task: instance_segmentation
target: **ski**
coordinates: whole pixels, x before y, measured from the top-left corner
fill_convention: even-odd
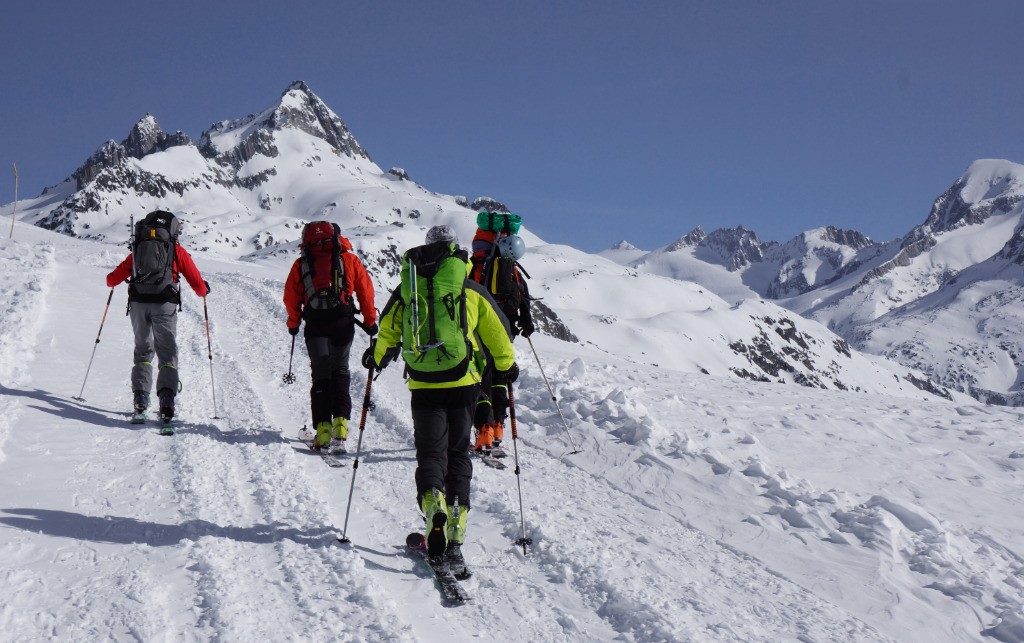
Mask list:
[[[133,413],[130,420],[131,424],[145,424],[148,418],[146,413],[148,412],[144,411],[140,413]]]
[[[167,420],[168,421],[162,421],[159,431],[159,434],[165,436],[173,436],[175,433],[175,429],[171,421]]]
[[[319,454],[322,460],[329,466],[333,468],[338,468],[347,466],[347,461],[341,457],[347,453],[343,444],[339,449],[331,451],[325,448],[315,449],[313,447],[315,435],[304,428],[299,431],[299,440],[309,449]]]
[[[473,451],[473,455],[477,456],[483,463],[498,470],[502,470],[506,468],[507,465],[499,459],[490,454],[486,454],[482,452]]]
[[[431,564],[427,554],[426,544],[422,533],[414,532],[407,535],[406,544],[407,550],[424,562],[431,571],[441,592],[445,604],[451,606],[464,604],[473,600],[460,583],[457,577],[448,570],[442,570]]]
[[[508,456],[507,452],[503,447],[499,446],[495,446],[491,448],[490,456],[494,458],[504,458]]]

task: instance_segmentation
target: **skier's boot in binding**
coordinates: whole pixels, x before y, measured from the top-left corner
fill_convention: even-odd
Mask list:
[[[331,441],[332,424],[328,421],[322,421],[316,424],[316,434],[313,443],[313,449],[318,450],[329,445]]]
[[[446,525],[447,547],[444,555],[452,574],[461,579],[467,578],[471,575],[467,568],[461,548],[464,541],[469,508],[460,507],[456,498],[456,504],[447,506],[450,519]]]
[[[449,517],[446,503],[443,492],[435,488],[424,494],[421,500],[421,508],[425,516],[425,525],[426,529],[425,538],[428,558],[431,565],[440,570],[448,571],[448,566],[444,555],[447,548],[447,538],[446,527]]]
[[[161,420],[168,422],[173,418],[175,411],[174,401],[175,399],[173,392],[168,389],[162,389],[158,394],[160,405],[160,412]]]
[[[492,426],[492,447],[495,449],[500,448],[503,438],[504,427],[502,422],[495,422]]]
[[[483,455],[487,455],[491,452],[493,438],[492,427],[488,423],[478,430],[476,440],[472,450],[475,452]]]
[[[345,443],[348,434],[347,423],[347,419],[342,417],[337,417],[333,419],[331,437],[329,445],[329,454],[339,454],[346,453],[346,448]]]
[[[174,402],[174,394],[167,389],[163,389],[157,393],[160,403],[160,409],[159,409],[161,425],[161,433],[167,435],[173,434],[174,430],[172,425],[172,421],[175,413]]]
[[[150,398],[149,393],[142,391],[135,391],[133,398],[134,412],[137,414],[142,414],[147,411],[150,403]]]

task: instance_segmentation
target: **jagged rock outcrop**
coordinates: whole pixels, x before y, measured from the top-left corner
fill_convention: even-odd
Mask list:
[[[154,117],[148,113],[134,125],[126,139],[119,144],[112,140],[107,141],[81,166],[72,173],[77,189],[81,190],[98,176],[103,170],[117,166],[127,158],[141,159],[155,151],[162,151],[178,145],[192,145],[191,139],[185,134],[179,131],[169,135],[162,130]]]
[[[715,230],[708,234],[699,243],[700,247],[710,251],[722,259],[724,265],[731,271],[736,271],[763,260],[767,251],[778,244],[773,241],[762,243],[754,232],[741,225],[733,229],[724,228]],[[698,232],[699,228],[690,234]]]
[[[844,230],[830,226],[804,232],[785,244],[774,249],[767,257],[767,261],[778,264],[779,268],[767,289],[766,296],[775,299],[801,294],[834,281],[856,269],[861,264],[856,258],[858,252],[873,245],[872,240],[862,233],[852,230]]]
[[[509,213],[511,212],[504,204],[490,197],[484,196],[479,196],[470,205],[470,209],[480,212]]]

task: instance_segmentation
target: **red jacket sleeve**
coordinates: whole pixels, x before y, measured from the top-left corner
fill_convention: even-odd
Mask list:
[[[129,278],[131,274],[133,263],[133,255],[129,254],[114,270],[107,275],[106,280],[107,286],[111,288],[115,287]]]
[[[363,318],[364,325],[371,326],[377,322],[377,314],[374,301],[374,288],[371,278],[359,258],[354,254],[346,252],[342,256],[345,266],[346,277],[349,281],[350,290],[355,293]]]
[[[300,326],[303,303],[303,294],[302,285],[300,282],[300,263],[297,259],[293,264],[285,284],[283,300],[288,315],[287,324],[287,328],[296,328]]]
[[[182,246],[176,245],[176,258],[178,271],[186,280],[198,297],[206,297],[208,290],[201,274],[187,251]]]

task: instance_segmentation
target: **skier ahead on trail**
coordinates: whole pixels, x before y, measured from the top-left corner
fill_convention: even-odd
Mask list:
[[[297,335],[302,321],[306,322],[304,338],[311,363],[312,381],[310,400],[312,419],[316,434],[313,445],[317,449],[328,446],[331,453],[343,453],[351,410],[349,359],[355,324],[355,299],[359,303],[364,329],[372,337],[377,331],[373,283],[362,262],[352,251],[351,241],[342,236],[338,225],[325,221],[313,221],[304,226],[300,243],[301,255],[293,264],[285,285],[283,299],[288,314],[287,327],[292,336]]]
[[[482,212],[477,217],[478,228],[472,243],[472,279],[486,288],[510,323],[513,338],[519,334],[528,339],[535,331],[530,305],[530,296],[524,271],[517,261],[525,255],[525,244],[517,234],[521,223],[519,214]],[[483,455],[490,454],[493,448],[495,455],[505,455],[500,450],[508,407],[508,396],[506,383],[494,377],[494,369],[490,359],[483,373],[474,419],[474,426],[477,432],[473,450]]]
[[[465,574],[465,563],[461,550],[465,535],[470,499],[472,468],[469,452],[473,416],[484,359],[481,348],[487,347],[503,380],[513,381],[519,373],[508,331],[489,297],[468,276],[468,253],[460,248],[454,231],[448,226],[434,226],[427,232],[425,245],[409,249],[403,256],[401,282],[382,311],[380,334],[363,355],[364,368],[382,369],[401,353],[408,373],[417,466],[415,476],[418,500],[425,517],[427,551],[432,563],[448,567],[453,574]]]
[[[177,243],[182,222],[168,211],[155,210],[137,223],[133,232],[132,252],[106,278],[107,287],[112,288],[125,281],[129,282],[129,313],[135,337],[134,364],[131,373],[134,409],[137,418],[143,417],[149,406],[152,387],[152,360],[155,352],[159,364],[156,386],[161,418],[168,425],[175,412],[175,396],[179,389],[179,377],[177,368],[176,315],[181,306],[179,275],[184,277],[197,296],[205,298],[210,289],[187,251]]]

